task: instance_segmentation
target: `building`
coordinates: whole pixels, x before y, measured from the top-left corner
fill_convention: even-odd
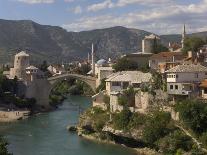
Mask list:
[[[186,98],[186,97],[199,96],[199,85],[201,82],[202,81],[207,78],[207,68],[199,64],[185,64],[183,65],[179,65],[166,71],[167,83],[167,91],[169,95],[173,97],[173,99]]]
[[[154,54],[150,53],[146,53],[138,52],[140,53],[136,53],[126,54],[121,57],[124,58],[125,58],[135,63],[136,63],[139,68],[146,67],[148,67],[150,57]]]
[[[47,68],[48,70],[53,76],[60,75],[66,73],[65,69],[60,65],[51,65]]]
[[[157,36],[153,34],[152,34],[148,36],[144,36],[146,37],[142,40],[142,53],[153,53],[155,49],[155,46],[159,44],[160,44],[160,38]]]
[[[17,77],[19,79],[25,79],[26,75],[26,68],[30,66],[29,60],[29,56],[25,51],[21,51],[21,52],[15,55],[14,62],[14,68],[11,68],[10,71],[10,78],[14,79],[12,78]]]
[[[150,57],[149,64],[150,69],[154,70],[161,73],[165,73],[165,71],[170,69],[180,64],[182,64],[183,60],[186,56],[182,53],[184,52],[160,52],[162,53],[155,54]]]
[[[143,84],[151,82],[152,76],[152,74],[150,73],[144,73],[140,71],[121,71],[123,72],[118,72],[111,75],[106,79],[106,90],[108,95],[112,94],[110,93],[116,91],[120,92],[126,89],[130,86],[134,87],[135,88],[140,88],[141,84]]]

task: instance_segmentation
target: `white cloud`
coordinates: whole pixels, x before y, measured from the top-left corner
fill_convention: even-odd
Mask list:
[[[66,2],[70,3],[76,1],[74,0],[63,0]]]
[[[47,4],[54,3],[55,0],[18,0],[16,1],[21,2],[29,4],[37,4],[46,3]]]
[[[81,14],[82,13],[82,9],[81,6],[79,6],[75,7],[73,10],[72,8],[73,13],[77,14]]]
[[[106,0],[104,1],[99,3],[93,4],[87,7],[87,10],[90,11],[95,11],[93,12],[109,8],[123,7],[131,4],[135,4],[146,5],[150,6],[157,5],[161,5],[169,3],[171,4],[174,1],[170,0],[161,0],[157,1],[153,0],[119,0],[115,2],[112,2],[112,0]]]
[[[104,2],[93,4],[89,6],[88,6],[87,10],[90,11],[97,11],[108,8],[112,8],[114,5],[111,0],[105,0]]]
[[[164,33],[181,33],[183,23],[187,23],[188,30],[192,32],[207,30],[207,23],[206,18],[207,12],[206,7],[207,9],[207,0],[204,0],[199,3],[195,4],[184,5],[174,4],[167,7],[164,5],[158,5],[158,7],[154,7],[146,9],[140,12],[131,12],[126,14],[118,15],[114,15],[110,14],[92,17],[83,17],[79,19],[72,23],[64,24],[63,27],[70,31],[74,31],[89,30],[93,29],[110,27],[115,26],[123,26],[137,28],[146,30],[161,34]]]

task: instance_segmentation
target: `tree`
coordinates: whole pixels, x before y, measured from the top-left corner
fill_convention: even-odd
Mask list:
[[[189,37],[185,39],[184,42],[184,48],[181,50],[186,53],[189,51],[196,52],[197,52],[201,46],[205,44],[205,41],[200,38],[196,37]]]
[[[154,48],[154,53],[156,54],[162,52],[168,52],[170,50],[168,48],[161,44],[156,44]]]
[[[0,136],[0,155],[13,155],[9,153],[7,148],[8,144],[4,138]]]
[[[44,60],[42,64],[40,66],[40,70],[44,71],[42,72],[47,72],[48,70],[47,71],[48,65],[46,60]]]
[[[97,93],[101,91],[105,90],[106,86],[106,81],[105,83],[106,78],[105,78],[101,80],[101,84],[97,87],[96,91]]]
[[[121,112],[114,115],[113,122],[115,128],[118,129],[123,130],[127,130],[128,126],[129,123],[132,115],[132,113],[128,108],[124,108]]]
[[[169,132],[167,128],[167,126],[169,123],[171,119],[171,118],[170,114],[165,112],[159,111],[155,111],[150,118],[147,119],[146,124],[144,128],[143,134],[143,138],[145,141],[146,142],[151,144],[153,143],[164,136]]]
[[[120,58],[122,59],[118,59],[118,62],[117,60],[116,64],[113,65],[113,69],[114,68],[116,72],[121,71],[133,70],[137,70],[138,69],[138,65],[134,62],[130,60],[127,58]]]
[[[124,91],[122,95],[118,98],[118,103],[123,106],[134,107],[135,105],[135,93],[136,95],[137,91],[135,91],[133,87],[129,87],[128,89]]]
[[[168,154],[174,154],[178,153],[179,155],[180,150],[189,151],[192,149],[193,143],[190,137],[186,135],[181,131],[179,130],[175,130],[175,131],[166,136],[158,141],[158,145],[160,149],[163,153]]]
[[[200,134],[203,132],[205,132],[207,129],[207,104],[200,101],[194,100],[184,100],[178,103],[177,102],[175,109],[180,113],[180,117],[182,121],[183,121],[185,125],[194,131],[195,133]]]

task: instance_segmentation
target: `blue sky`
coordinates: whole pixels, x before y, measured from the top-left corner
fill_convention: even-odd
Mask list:
[[[185,22],[189,33],[201,31],[207,31],[207,0],[0,0],[0,19],[24,20],[27,19],[46,25],[51,25],[60,26],[70,31],[80,31],[117,26],[123,26],[133,28],[143,29],[149,31],[160,34],[181,33],[182,26]]]

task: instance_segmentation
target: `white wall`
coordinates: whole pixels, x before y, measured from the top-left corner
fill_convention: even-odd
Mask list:
[[[207,78],[207,76],[205,72],[200,72],[198,73],[177,73],[167,74],[167,76],[169,75],[175,75],[173,78],[169,78],[167,77],[167,82],[200,82],[206,78]],[[196,74],[198,74],[198,77],[196,77]],[[176,79],[176,74],[178,76]]]

